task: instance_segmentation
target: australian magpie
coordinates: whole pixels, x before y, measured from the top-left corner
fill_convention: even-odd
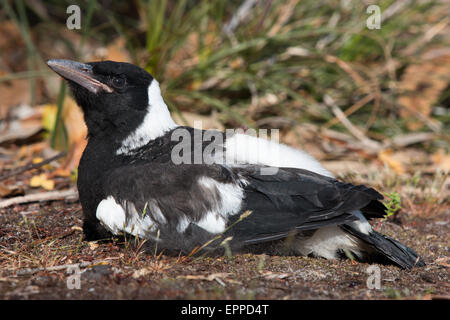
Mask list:
[[[385,216],[385,207],[380,201],[383,197],[372,188],[340,182],[307,153],[273,141],[239,133],[227,134],[213,130],[202,130],[178,125],[174,122],[162,97],[157,80],[144,70],[132,64],[109,61],[82,63],[67,60],[55,59],[47,62],[50,68],[67,81],[76,100],[83,112],[88,131],[88,143],[78,167],[78,190],[84,214],[84,235],[89,240],[109,238],[113,235],[130,234],[157,243],[158,248],[188,253],[195,249],[219,247],[225,243],[232,249],[255,246],[273,246],[275,242],[287,246],[292,254],[309,255],[331,259],[350,254],[359,260],[376,261],[380,259],[407,269],[424,265],[423,260],[411,249],[397,241],[372,229],[367,220]]]

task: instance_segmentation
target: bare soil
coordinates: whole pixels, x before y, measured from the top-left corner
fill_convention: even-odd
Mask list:
[[[381,289],[369,289],[367,285],[369,264],[345,260],[330,261],[308,257],[244,254],[216,257],[155,256],[152,252],[144,252],[142,244],[132,240],[122,242],[88,243],[81,238],[82,212],[79,202],[55,201],[16,206],[4,210],[0,215],[0,299],[7,299],[278,299],[415,299],[448,298],[450,293],[449,276],[449,206],[445,204],[434,210],[432,217],[408,214],[407,207],[393,218],[375,223],[376,230],[394,237],[417,251],[426,260],[426,267],[406,271],[393,266],[380,265]],[[80,289],[68,289],[68,283],[74,285],[73,270],[68,270],[65,266],[81,262]]]

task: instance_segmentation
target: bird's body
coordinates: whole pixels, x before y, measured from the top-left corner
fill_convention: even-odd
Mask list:
[[[396,241],[373,231],[367,219],[384,217],[384,206],[378,201],[383,198],[377,191],[364,186],[356,186],[338,181],[312,157],[306,153],[271,141],[238,133],[227,135],[221,132],[201,130],[175,125],[160,92],[158,82],[142,69],[126,63],[104,62],[80,64],[64,60],[51,60],[49,66],[68,80],[78,104],[82,107],[90,137],[79,166],[78,188],[85,217],[83,229],[88,239],[108,238],[112,234],[128,233],[157,243],[158,248],[188,253],[197,248],[212,249],[226,242],[232,249],[289,239],[289,250],[295,254],[319,256],[330,259],[336,258],[344,252],[350,252],[361,260],[379,257],[405,268],[424,264],[415,252]]]

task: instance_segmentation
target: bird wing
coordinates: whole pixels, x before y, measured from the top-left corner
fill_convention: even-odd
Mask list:
[[[312,230],[331,225],[339,225],[358,219],[351,213],[359,209],[364,213],[367,206],[373,216],[384,216],[384,206],[377,201],[383,198],[377,191],[362,185],[354,185],[346,183],[302,169],[288,168],[278,168],[276,174],[266,175],[260,166],[248,166],[238,169],[238,174],[245,178],[248,182],[245,188],[245,197],[243,209],[252,211],[251,216],[236,224],[232,233],[237,241],[247,243],[254,243],[282,238],[287,236],[293,230],[301,231]]]
[[[158,229],[160,239],[166,242],[167,247],[189,251],[196,246],[200,246],[219,233],[232,237],[232,245],[237,246],[279,239],[285,237],[293,230],[301,231],[312,230],[329,225],[339,225],[357,219],[351,212],[365,207],[373,201],[380,199],[381,195],[367,187],[348,184],[301,169],[279,168],[274,175],[261,175],[262,166],[250,166],[230,168],[222,165],[181,165],[151,163],[143,165],[135,165],[118,168],[109,173],[104,185],[107,197],[111,197],[126,217],[126,222],[122,228],[121,223],[115,223],[118,230],[132,233],[149,238],[154,238]],[[109,223],[110,212],[106,218],[98,218],[105,224]],[[248,211],[252,213],[242,220],[241,214]],[[97,209],[97,217],[102,216],[101,210]],[[199,183],[206,178],[208,183]],[[132,222],[138,226],[129,226]]]

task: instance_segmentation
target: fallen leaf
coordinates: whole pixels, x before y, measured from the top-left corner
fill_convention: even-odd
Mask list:
[[[450,257],[445,257],[437,259],[435,261],[436,264],[447,267],[447,268],[450,267]]]
[[[170,265],[165,263],[161,261],[158,261],[154,262],[149,262],[147,266],[147,267],[136,270],[133,272],[132,277],[135,279],[137,279],[144,276],[148,274],[157,273],[159,273],[166,270],[170,268]]]
[[[275,279],[282,279],[286,278],[290,276],[291,275],[287,273],[283,273],[268,271],[260,272],[260,274],[266,279],[270,279],[268,280]]]
[[[66,130],[68,136],[68,140],[69,148],[68,154],[61,168],[66,170],[70,172],[77,168],[82,154],[87,144],[87,128],[85,124],[83,114],[81,110],[73,99],[67,96],[64,103],[63,117]]]
[[[12,192],[12,190],[4,186],[0,185],[0,198],[3,198],[11,194]]]
[[[99,246],[99,244],[95,242],[92,241],[88,243],[89,245],[90,250],[92,251],[96,250]]]
[[[15,72],[24,71],[27,65],[26,62],[27,55],[26,54],[26,47],[22,36],[20,30],[19,25],[15,23],[12,19],[1,20],[3,21],[0,25],[0,33],[3,37],[0,37],[0,52],[2,52],[2,59],[0,59],[0,67],[5,70],[9,70]],[[23,79],[27,82],[29,82],[28,79]]]
[[[37,164],[43,161],[44,159],[41,157],[35,157],[37,158],[33,158],[32,162],[33,164]]]
[[[55,104],[45,104],[38,107],[42,108],[42,122],[44,129],[45,129],[50,132],[53,130],[55,125],[57,113],[57,105]]]
[[[26,104],[22,104],[11,109],[10,115],[12,120],[9,121],[1,133],[0,138],[0,143],[18,140],[23,140],[35,135],[40,132],[43,128],[41,120],[41,113],[39,108],[34,108]],[[0,97],[4,98],[0,91]]]
[[[29,144],[21,146],[17,153],[17,158],[20,159],[28,159],[33,158],[34,154],[41,154],[43,150],[49,148],[47,140],[43,142],[40,142],[32,144]]]
[[[69,150],[63,164],[57,170],[53,172],[53,176],[60,176],[69,177],[74,169],[78,167],[79,161],[87,143],[87,128],[84,121],[83,113],[76,103],[71,97],[67,96],[64,100],[64,104],[61,116],[63,120],[68,139]],[[55,105],[48,104],[42,106],[43,112],[43,127],[52,132],[56,120],[57,106]]]
[[[17,186],[11,187],[12,188],[0,184],[0,198],[10,197],[19,195],[24,193],[22,188],[16,187]]]
[[[33,187],[41,187],[47,190],[53,190],[54,186],[54,181],[47,178],[47,176],[45,173],[41,173],[43,174],[33,176],[30,181],[30,186]]]
[[[402,163],[398,160],[393,157],[393,151],[389,149],[385,149],[387,150],[379,151],[378,156],[379,160],[386,164],[393,170],[398,174],[404,174],[406,171]]]
[[[440,149],[440,150],[431,156],[431,159],[435,165],[444,171],[450,171],[450,155],[445,153],[444,150]]]
[[[119,37],[112,41],[111,41],[109,45],[105,48],[106,47],[99,48],[94,51],[94,57],[90,60],[107,60],[125,62],[130,62],[132,60],[126,47],[126,42],[123,37]]]
[[[22,103],[27,104],[31,102],[30,89],[30,81],[27,79],[17,79],[9,81],[7,85],[5,82],[0,83],[0,95],[2,98],[0,104],[1,109],[6,110]],[[3,114],[6,111],[2,111]]]
[[[44,162],[44,158],[40,157],[36,157],[32,159],[32,163],[34,164],[38,164],[42,162],[43,160]],[[42,166],[41,167],[41,168],[46,169],[50,169],[51,167],[51,165],[50,164],[46,164]]]
[[[442,55],[433,59],[425,59],[426,51],[419,60],[421,64],[411,64],[406,69],[399,84],[399,88],[400,94],[398,98],[398,103],[406,108],[400,109],[400,115],[407,120],[407,127],[411,130],[417,130],[423,126],[423,122],[417,121],[417,116],[414,111],[418,112],[426,117],[430,116],[433,105],[439,98],[443,90],[447,87],[450,80],[448,70],[450,66],[450,55]]]

